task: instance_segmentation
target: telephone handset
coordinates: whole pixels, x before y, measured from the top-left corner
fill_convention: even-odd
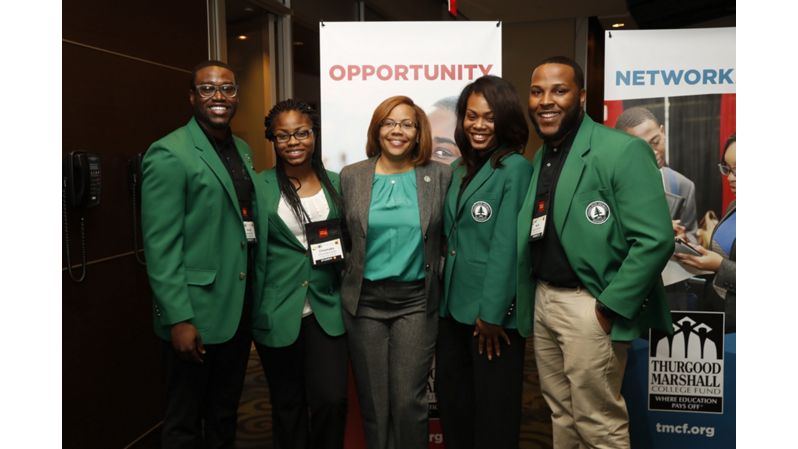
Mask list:
[[[80,151],[70,152],[64,161],[63,172],[64,180],[69,206],[76,208],[87,208],[97,206],[100,201],[101,171],[100,168],[100,157],[95,154]]]
[[[82,212],[80,217],[81,229],[80,239],[82,259],[80,277],[73,275],[70,253],[70,237],[68,227],[68,209],[80,210],[97,206],[100,202],[101,182],[101,167],[99,155],[82,151],[69,152],[63,161],[62,184],[62,209],[64,240],[66,250],[67,270],[71,279],[77,282],[84,281],[86,273],[85,221]]]
[[[144,152],[135,154],[128,162],[128,185],[131,198],[133,247],[135,257],[138,263],[145,266],[146,262],[140,249],[138,234],[139,236],[138,216],[139,212],[142,174],[142,164]]]

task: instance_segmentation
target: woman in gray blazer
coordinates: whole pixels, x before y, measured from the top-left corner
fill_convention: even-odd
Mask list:
[[[421,449],[428,446],[426,383],[434,352],[440,286],[439,277],[443,202],[451,175],[450,167],[430,160],[432,143],[429,122],[423,110],[405,95],[385,99],[374,111],[368,130],[367,153],[369,159],[345,167],[340,174],[346,223],[351,237],[351,249],[346,258],[346,268],[341,287],[344,320],[359,397],[368,449],[402,448]]]

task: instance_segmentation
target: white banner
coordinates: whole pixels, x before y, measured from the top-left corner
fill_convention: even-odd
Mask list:
[[[320,57],[322,132],[324,160],[326,168],[337,172],[344,166],[366,158],[365,149],[367,129],[374,109],[386,98],[396,95],[407,95],[430,115],[436,108],[435,104],[450,97],[457,97],[464,85],[486,74],[501,76],[501,27],[495,22],[448,22],[325,22],[320,25]],[[447,137],[453,140],[453,119]]]
[[[619,100],[657,97],[736,93],[735,28],[710,28],[700,29],[606,31],[605,76],[605,100]]]

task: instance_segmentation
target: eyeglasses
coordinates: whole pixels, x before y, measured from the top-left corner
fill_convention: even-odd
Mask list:
[[[209,98],[215,96],[217,91],[221,92],[224,97],[228,98],[234,98],[237,94],[238,86],[234,84],[224,84],[220,85],[210,84],[200,84],[195,86],[195,90],[201,98]]]
[[[400,122],[395,121],[390,119],[382,120],[381,127],[388,130],[392,130],[398,125],[405,131],[409,131],[416,128],[416,124],[409,120],[404,120]]]
[[[718,168],[720,172],[723,176],[728,176],[733,173],[736,177],[736,168],[732,168],[729,166],[723,163],[718,163]]]
[[[285,143],[289,141],[291,137],[295,137],[297,141],[302,141],[308,138],[312,134],[312,130],[306,129],[301,129],[293,133],[287,134],[283,133],[274,135],[275,140],[280,143]]]

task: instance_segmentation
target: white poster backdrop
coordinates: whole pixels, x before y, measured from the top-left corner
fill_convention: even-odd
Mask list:
[[[736,93],[735,28],[707,28],[700,29],[607,31],[605,38],[605,100],[619,100],[643,98],[731,93]]]
[[[406,95],[429,114],[437,101],[450,96],[457,96],[465,85],[485,74],[501,76],[501,25],[496,22],[326,22],[320,23],[320,55],[322,134],[324,162],[327,169],[338,172],[344,166],[366,158],[365,148],[369,123],[374,110],[384,99],[396,95]]]

